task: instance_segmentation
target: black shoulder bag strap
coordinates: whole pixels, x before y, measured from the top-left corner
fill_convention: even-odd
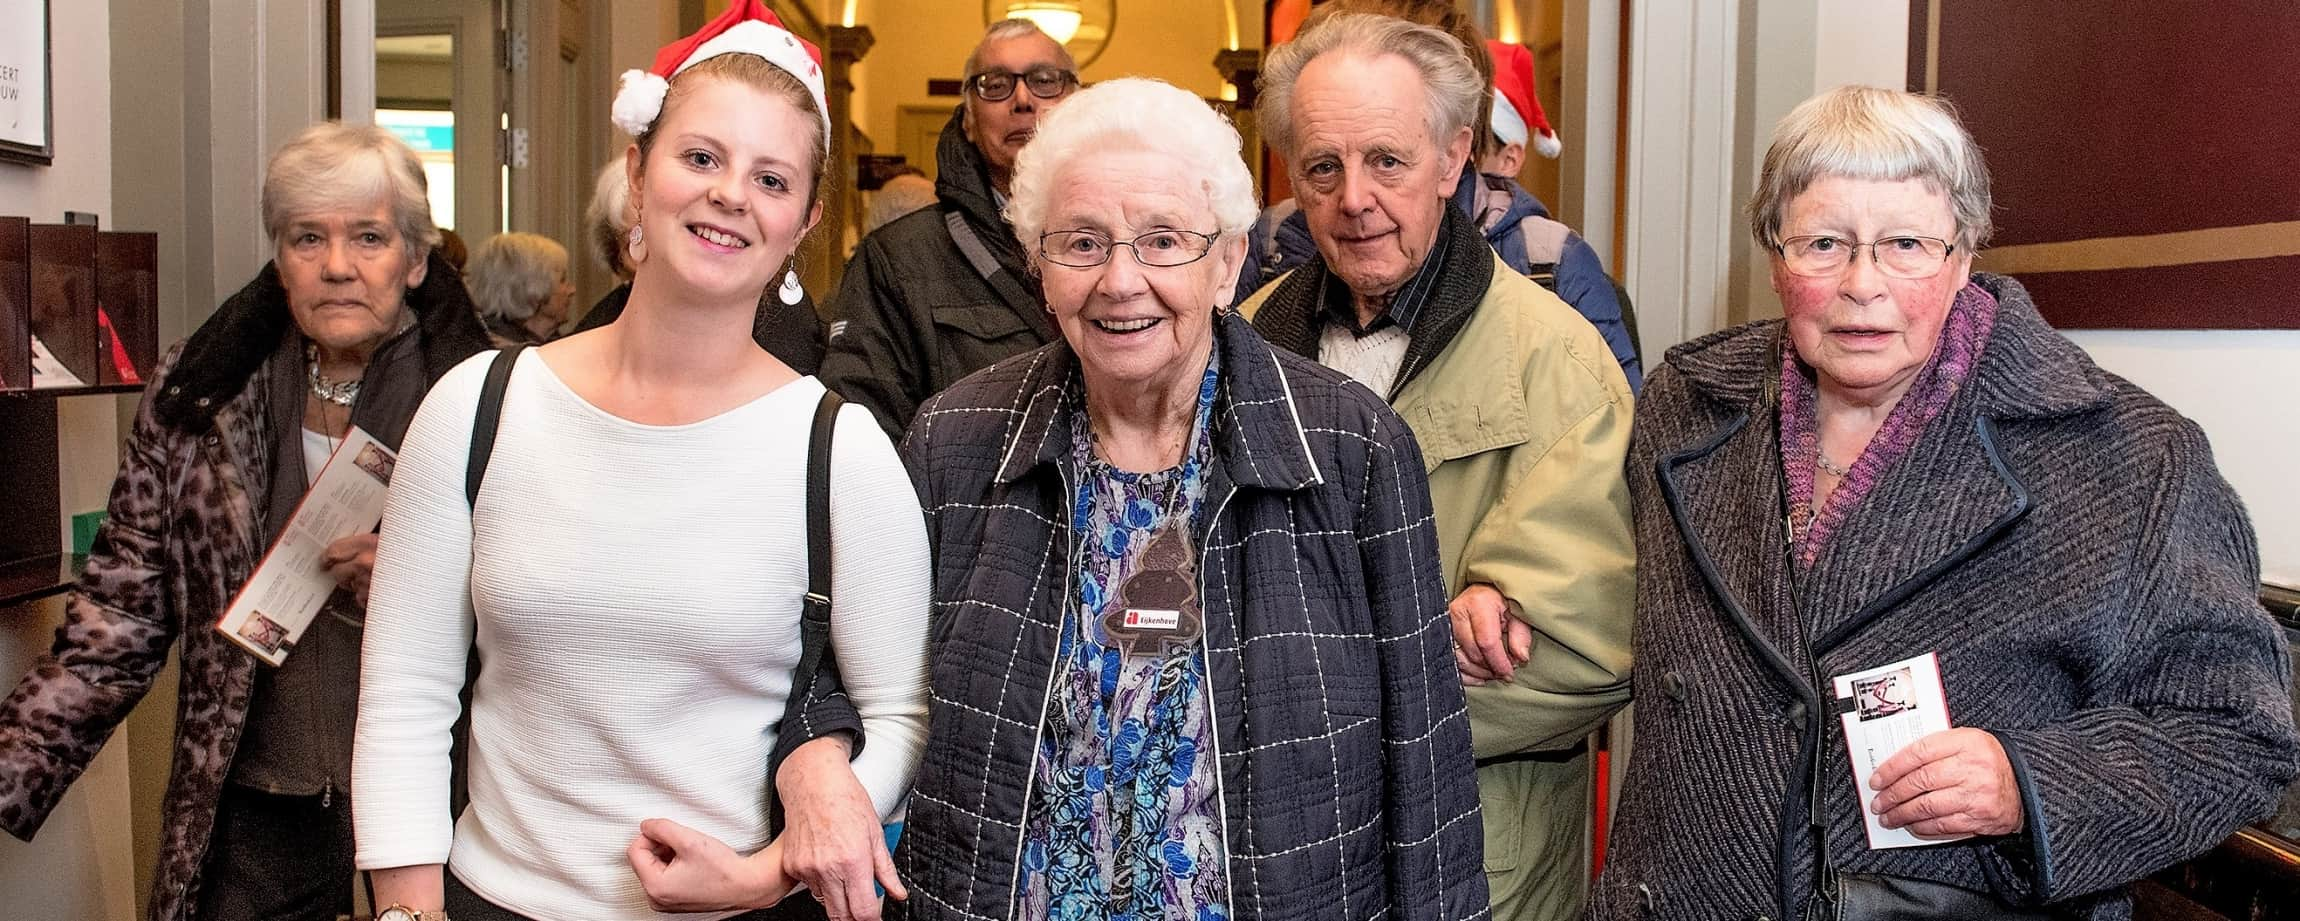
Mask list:
[[[511,371],[525,345],[513,345],[500,350],[490,365],[476,408],[469,451],[465,488],[468,505],[474,507],[490,461],[493,446],[499,425],[502,405]]]
[[[490,365],[475,412],[465,484],[467,504],[474,508],[491,457],[509,377],[524,345],[513,345],[500,350]],[[467,655],[466,678],[460,694],[459,716],[451,732],[451,815],[460,815],[468,801],[467,774],[470,716],[474,688],[481,666],[480,658],[475,644]]]
[[[784,806],[774,792],[776,775],[784,760],[804,739],[798,729],[806,724],[806,707],[818,697],[816,686],[826,660],[836,663],[831,649],[832,569],[833,536],[830,515],[830,466],[836,418],[843,401],[836,393],[826,390],[817,406],[812,425],[807,459],[806,506],[808,589],[802,600],[801,653],[794,671],[782,718],[777,723],[777,738],[767,771],[770,835],[778,835],[784,827]]]

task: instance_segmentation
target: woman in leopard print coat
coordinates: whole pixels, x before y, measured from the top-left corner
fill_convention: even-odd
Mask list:
[[[0,828],[28,840],[150,686],[180,636],[182,657],[178,721],[150,914],[153,921],[231,921],[335,916],[351,900],[347,817],[340,876],[332,860],[316,856],[262,865],[245,843],[279,830],[250,820],[246,802],[305,801],[347,816],[333,765],[348,761],[349,707],[310,706],[319,682],[356,683],[360,592],[339,590],[281,669],[271,669],[212,629],[307,486],[304,438],[338,437],[353,424],[394,448],[430,382],[488,344],[458,274],[431,250],[437,240],[414,155],[386,133],[330,124],[313,127],[281,150],[267,172],[264,213],[277,257],[161,363],[135,417],[102,527],[52,648],[0,703]],[[315,393],[325,377],[346,378],[331,354],[365,354],[348,376],[361,382],[348,408]],[[339,576],[350,590],[365,588],[355,564]],[[216,881],[242,875],[231,864],[256,874],[257,884]],[[314,893],[287,907],[296,886]],[[299,663],[312,678],[291,677]]]

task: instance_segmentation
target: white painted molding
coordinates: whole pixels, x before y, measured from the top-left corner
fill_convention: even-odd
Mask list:
[[[376,0],[340,0],[338,28],[339,96],[337,103],[342,121],[352,124],[373,124],[376,94]]]
[[[1568,0],[1563,12],[1564,56],[1562,96],[1558,110],[1560,131],[1569,139],[1561,166],[1561,200],[1558,204],[1561,220],[1577,228],[1605,260],[1608,269],[1618,275],[1624,269],[1613,260],[1619,147],[1616,141],[1622,113],[1620,86],[1622,16],[1619,3]]]
[[[1638,311],[1640,342],[1652,365],[1665,348],[1723,327],[1728,313],[1727,292],[1735,221],[1733,172],[1739,51],[1739,4],[1730,0],[1676,0],[1640,6],[1632,21],[1627,178],[1626,263],[1620,270]]]

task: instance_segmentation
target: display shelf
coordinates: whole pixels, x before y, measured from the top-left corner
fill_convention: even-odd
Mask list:
[[[0,564],[0,609],[68,591],[85,563],[85,557],[59,553]]]
[[[69,387],[0,389],[0,399],[23,399],[135,394],[142,392],[144,384],[104,384]]]
[[[0,215],[0,510],[0,608],[66,591],[81,563],[62,538],[60,399],[138,394],[157,366],[158,236],[149,233],[100,231],[89,221],[45,225],[21,216]],[[35,387],[34,342],[55,362],[47,370],[67,372],[80,383],[64,387]]]

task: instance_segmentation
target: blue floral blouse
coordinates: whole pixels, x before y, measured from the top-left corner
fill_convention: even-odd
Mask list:
[[[1218,371],[1211,362],[1203,378],[1191,447],[1180,466],[1146,475],[1122,471],[1094,457],[1084,406],[1072,407],[1074,463],[1081,472],[1071,518],[1074,540],[1080,541],[1077,603],[1064,617],[1050,704],[1035,764],[1021,867],[1022,917],[1058,921],[1225,921],[1230,917],[1217,768],[1211,756],[1213,729],[1200,642],[1166,653],[1156,644],[1128,656],[1107,632],[1103,618],[1137,568],[1149,539],[1176,511],[1184,511],[1186,532],[1195,535],[1204,508],[1204,461],[1211,451],[1210,418]]]

